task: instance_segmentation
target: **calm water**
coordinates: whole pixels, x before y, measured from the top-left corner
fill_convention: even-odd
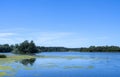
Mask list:
[[[45,52],[47,53],[43,53],[37,54],[38,58],[34,59],[26,59],[18,61],[10,62],[6,62],[4,63],[0,61],[0,65],[5,66],[11,67],[10,69],[2,70],[0,70],[0,72],[5,72],[10,75],[2,76],[5,77],[120,77],[120,53],[95,53],[71,52]],[[9,54],[7,55],[11,55],[13,54]]]

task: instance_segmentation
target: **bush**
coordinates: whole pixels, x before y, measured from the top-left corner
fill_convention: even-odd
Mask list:
[[[8,56],[4,55],[0,55],[0,58],[6,58]]]

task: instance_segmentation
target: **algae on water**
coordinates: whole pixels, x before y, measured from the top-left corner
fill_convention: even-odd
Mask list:
[[[12,70],[12,67],[8,66],[0,66],[0,70]]]
[[[0,72],[0,77],[6,76],[8,74],[5,72]]]

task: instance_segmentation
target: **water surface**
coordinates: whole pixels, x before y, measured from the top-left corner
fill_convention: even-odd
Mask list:
[[[26,59],[15,61],[7,62],[0,61],[0,77],[120,77],[120,53],[99,53],[95,52],[90,53],[86,52],[47,52],[43,53],[36,54],[37,56],[36,58]],[[9,56],[13,55],[8,53],[7,53]]]

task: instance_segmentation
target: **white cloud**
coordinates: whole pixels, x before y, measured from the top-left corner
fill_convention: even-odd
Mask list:
[[[109,38],[104,36],[100,37],[87,37],[86,35],[86,37],[77,33],[67,32],[26,32],[28,31],[24,32],[25,31],[16,33],[8,32],[0,33],[0,44],[9,43],[7,44],[12,44],[19,43],[25,40],[34,40],[34,41],[37,45],[44,46],[58,46],[73,47],[79,47],[83,46],[98,45],[103,45],[104,43],[104,42],[108,41]]]
[[[17,34],[14,33],[0,33],[0,38],[3,37],[7,37],[12,36]]]
[[[4,33],[0,33],[0,44],[3,44],[8,43],[9,44],[14,43],[14,41],[11,37],[15,36],[16,34],[17,33],[5,32]]]
[[[19,43],[25,40],[34,40],[37,45],[45,45],[43,46],[50,45],[54,45],[52,44],[56,45],[53,43],[58,43],[58,41],[64,40],[64,39],[69,37],[74,34],[70,32],[30,32],[32,33],[28,32],[12,33],[8,32],[10,33],[0,33],[0,43],[2,44],[7,43],[12,44]]]

